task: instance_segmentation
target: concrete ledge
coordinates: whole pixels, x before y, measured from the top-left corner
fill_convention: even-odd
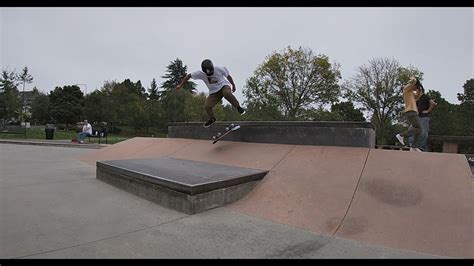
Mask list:
[[[266,175],[267,171],[219,165],[169,158],[161,159],[144,159],[97,162],[96,178],[100,180],[165,207],[189,214],[193,214],[229,204],[243,197]]]
[[[241,125],[241,129],[226,136],[223,140],[234,141],[266,143],[306,145],[336,146],[361,147],[375,148],[375,128],[372,123],[360,122],[345,122],[321,121],[317,122],[285,121],[235,121],[234,124]],[[225,127],[232,122],[216,122],[209,128],[203,128],[201,122],[175,123],[170,123],[168,127],[168,137],[173,138],[180,138],[201,139],[210,140],[217,132],[225,133]]]

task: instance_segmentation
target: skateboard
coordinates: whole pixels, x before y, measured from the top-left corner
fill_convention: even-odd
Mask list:
[[[233,123],[226,127],[226,133],[222,134],[219,132],[214,136],[211,138],[214,140],[213,143],[214,144],[224,137],[225,136],[233,131],[240,129],[240,125],[235,125]]]

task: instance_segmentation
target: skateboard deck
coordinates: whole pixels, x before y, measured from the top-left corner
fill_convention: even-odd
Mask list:
[[[214,136],[212,137],[213,141],[213,144],[217,143],[217,142],[230,133],[239,129],[240,129],[241,126],[239,125],[235,125],[233,123],[226,127],[226,132],[223,134],[219,132]]]

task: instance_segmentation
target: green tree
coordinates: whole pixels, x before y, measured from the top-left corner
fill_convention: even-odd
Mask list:
[[[222,108],[223,114],[223,121],[243,121],[247,120],[247,117],[248,113],[243,115],[242,115],[235,111],[235,107],[234,109],[231,104],[227,104]]]
[[[266,58],[263,64],[258,67],[254,72],[253,76],[248,79],[246,83],[246,87],[243,92],[247,99],[245,103],[253,106],[257,109],[264,109],[268,108],[272,111],[277,105],[285,120],[296,120],[303,113],[305,109],[311,108],[315,105],[320,105],[336,101],[339,94],[339,86],[337,83],[340,78],[339,65],[331,65],[327,56],[323,55],[315,55],[311,49],[299,47],[296,51],[289,46],[281,53],[275,52]]]
[[[379,136],[385,136],[387,124],[388,125],[399,117],[403,110],[402,88],[408,81],[409,77],[413,75],[422,80],[423,73],[414,67],[410,66],[407,68],[402,67],[396,59],[378,58],[369,61],[368,65],[363,65],[358,68],[356,75],[345,81],[343,88],[345,92],[345,97],[350,101],[361,104],[361,109],[370,113],[372,118],[371,121],[375,126]],[[381,144],[385,144],[384,137],[377,139],[377,143]]]
[[[430,115],[430,128],[429,135],[457,135],[458,129],[460,127],[458,115],[459,115],[459,106],[451,103],[444,99],[439,91],[429,90],[426,94],[437,103],[436,107]],[[435,151],[441,152],[442,148],[441,142],[430,142],[430,150]]]
[[[247,120],[252,121],[277,121],[286,120],[282,113],[279,105],[275,102],[268,101],[266,102],[248,101],[250,102],[246,102],[246,106],[247,112],[243,117]]]
[[[84,117],[88,119],[91,123],[94,122],[108,122],[109,116],[109,110],[111,106],[104,92],[99,90],[96,90],[91,93],[87,94],[84,98],[84,106],[83,111]]]
[[[128,89],[128,93],[131,94],[135,95],[140,99],[145,100],[147,97],[146,89],[141,85],[141,81],[139,80],[135,83],[130,80],[131,79],[126,79],[121,83]]]
[[[149,128],[152,127],[164,128],[164,123],[161,122],[164,120],[163,114],[163,110],[160,100],[159,102],[160,96],[155,78],[154,77],[148,89],[148,99],[144,106],[144,112],[147,118],[146,128],[146,132],[149,133]]]
[[[8,71],[8,69],[2,69],[2,75],[0,78],[0,92],[5,92],[5,90],[15,88],[17,89],[17,87],[19,84],[18,80],[17,79],[17,73],[16,75],[15,71]]]
[[[160,98],[167,122],[179,122],[186,121],[186,116],[185,112],[186,104],[185,98],[186,100],[189,95],[187,94],[194,94],[198,90],[194,87],[197,85],[193,82],[189,81],[185,83],[180,91],[176,91],[176,86],[182,79],[186,75],[187,67],[183,65],[182,61],[178,58],[173,61],[167,66],[167,73],[161,77],[166,79],[160,87],[163,89],[160,93]]]
[[[149,132],[149,128],[152,127],[158,128],[162,131],[166,131],[166,127],[165,123],[166,119],[164,112],[163,107],[160,101],[156,99],[152,99],[150,96],[150,100],[146,101],[144,108],[145,108],[145,116],[147,116],[147,121],[146,130],[148,134]]]
[[[364,122],[366,121],[364,116],[362,112],[354,107],[353,103],[348,101],[349,102],[344,102],[336,103],[332,104],[331,109],[331,113],[336,113],[340,116],[343,121],[357,121]]]
[[[469,79],[471,80],[467,80],[463,86],[464,92],[462,93],[458,93],[458,100],[461,102],[458,108],[457,123],[459,126],[456,133],[457,135],[468,136],[474,136],[474,79]]]
[[[32,119],[37,121],[39,123],[43,124],[47,123],[50,119],[49,109],[50,107],[50,103],[49,96],[43,93],[39,93],[39,95],[35,97],[32,103],[31,110],[32,115]]]
[[[135,130],[139,130],[148,126],[148,116],[145,111],[146,111],[144,102],[140,101],[134,101],[128,105],[128,109],[130,112],[130,119],[127,123],[132,126]]]
[[[20,111],[21,104],[18,99],[19,97],[19,92],[17,87],[19,83],[18,84],[17,76],[14,71],[9,71],[6,69],[2,69],[2,74],[0,78],[0,113],[1,117],[5,119],[9,119],[13,117],[18,118]]]
[[[159,95],[158,88],[155,78],[153,78],[152,82],[151,82],[149,90],[148,88],[149,99],[152,100],[157,100],[159,99]]]
[[[21,82],[23,86],[22,101],[22,105],[24,109],[25,107],[25,86],[27,82],[29,84],[33,82],[33,78],[29,72],[28,67],[24,67],[21,73],[17,75],[17,80]],[[24,113],[25,111],[23,108],[22,112]]]
[[[466,81],[464,85],[463,84],[464,93],[458,93],[458,100],[463,104],[467,103],[468,104],[474,104],[474,79],[472,78],[468,80],[466,80]]]
[[[162,78],[166,79],[160,87],[162,88],[161,94],[166,94],[167,91],[174,90],[175,88],[187,74],[187,66],[183,65],[183,62],[178,58],[174,59],[176,60],[170,62],[170,63],[167,67],[166,74]],[[197,92],[196,85],[193,81],[188,81],[183,85],[182,90],[188,91],[194,94]]]
[[[430,125],[431,123],[430,135],[455,135],[456,128],[456,124],[457,108],[455,104],[450,103],[444,99],[439,91],[429,90],[426,94],[437,103],[437,105],[433,112],[430,115]]]
[[[107,122],[109,132],[115,132],[118,130],[117,126],[126,125],[132,126],[137,130],[148,126],[149,116],[147,112],[147,100],[148,96],[145,88],[141,85],[141,81],[134,82],[129,79],[125,79],[124,81],[119,83],[115,81],[106,81],[100,90],[92,93],[86,97],[85,102],[84,114],[93,121],[102,122]]]
[[[306,109],[304,112],[301,120],[320,121],[343,121],[343,117],[337,112],[333,112],[326,110],[321,106],[318,106],[320,107]]]
[[[84,99],[83,93],[77,85],[73,85],[71,86],[57,87],[49,93],[50,105],[50,114],[54,120],[58,123],[62,123],[66,124],[66,131],[69,124],[73,125],[82,119],[82,107]]]
[[[116,114],[117,124],[122,125],[130,125],[132,119],[131,113],[133,110],[134,103],[139,100],[139,95],[130,90],[124,83],[119,83],[114,85],[110,95],[111,106]]]
[[[185,100],[184,112],[185,116],[185,121],[193,122],[197,122],[206,121],[208,118],[204,108],[206,100],[207,97],[205,93],[201,92],[201,93],[193,95],[189,93],[186,93]]]
[[[120,95],[114,94],[114,88],[119,84],[115,81],[105,81],[103,85],[100,90],[100,94],[92,97],[100,97],[100,100],[91,98],[92,101],[97,101],[97,104],[105,106],[102,114],[103,116],[102,121],[107,122],[107,127],[110,132],[115,132],[115,126],[119,121],[119,114],[118,114],[120,106]]]
[[[189,91],[181,90],[177,91],[173,89],[167,92],[161,101],[167,122],[184,122],[186,119],[185,111],[186,103],[185,99],[191,94]]]

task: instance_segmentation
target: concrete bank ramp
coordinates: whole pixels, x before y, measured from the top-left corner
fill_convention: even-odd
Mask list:
[[[464,155],[458,154],[432,153],[421,153],[380,150],[371,150],[356,193],[347,215],[336,235],[361,241],[433,254],[469,258],[474,258],[473,191],[473,179]]]
[[[269,172],[247,196],[227,207],[235,211],[320,233],[329,234],[377,245],[444,256],[467,258],[474,258],[473,229],[473,179],[465,156],[459,154],[419,153],[402,151],[380,150],[365,148],[253,143],[222,141],[214,145],[206,140],[136,138],[101,149],[79,159],[95,166],[96,161],[106,160],[166,157],[218,164],[268,170]]]

